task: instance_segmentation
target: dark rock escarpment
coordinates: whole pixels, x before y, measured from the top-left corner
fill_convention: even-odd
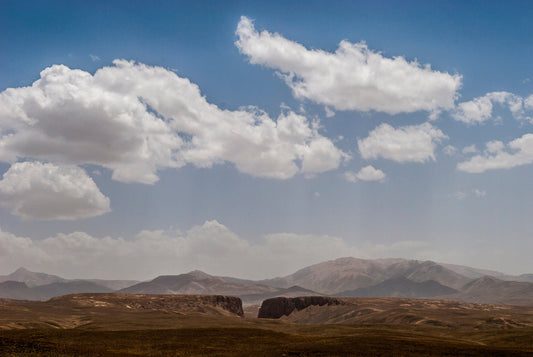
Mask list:
[[[217,295],[213,296],[204,296],[204,301],[213,303],[216,306],[223,308],[223,309],[242,317],[244,316],[244,313],[241,299],[237,297]]]
[[[330,305],[344,305],[343,301],[339,299],[331,297],[315,296],[307,296],[303,297],[290,298],[280,297],[264,300],[258,314],[258,318],[269,318],[276,319],[285,315],[287,316],[295,310],[299,311],[313,305],[319,306]]]

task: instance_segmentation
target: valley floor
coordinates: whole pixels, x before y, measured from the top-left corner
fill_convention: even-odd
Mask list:
[[[74,356],[374,356],[533,356],[533,329],[469,331],[456,331],[434,328],[418,328],[382,325],[349,326],[345,325],[301,325],[263,321],[250,321],[234,322],[234,327],[217,327],[205,320],[206,327],[157,330],[158,329],[119,331],[111,331],[76,329],[50,329],[6,330],[0,331],[0,355],[12,357],[33,356],[67,357]]]

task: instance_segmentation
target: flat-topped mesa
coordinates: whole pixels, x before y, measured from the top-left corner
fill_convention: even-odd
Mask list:
[[[61,296],[50,299],[47,303],[52,305],[57,304],[65,306],[102,307],[125,308],[131,311],[136,310],[149,310],[191,312],[211,311],[212,314],[218,311],[240,316],[244,316],[242,304],[242,300],[237,297],[220,295],[167,295],[145,294],[100,293],[95,294],[87,293]]]
[[[295,310],[299,311],[313,305],[317,306],[332,305],[344,305],[344,302],[340,299],[332,297],[316,296],[307,296],[303,297],[290,298],[282,297],[278,297],[264,300],[258,313],[258,318],[269,318],[276,319],[290,314]]]

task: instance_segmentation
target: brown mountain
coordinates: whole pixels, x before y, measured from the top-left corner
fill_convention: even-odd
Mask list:
[[[266,299],[281,296],[289,297],[317,295],[367,296],[371,297],[389,296],[418,298],[425,297],[472,302],[526,305],[533,305],[533,283],[514,281],[508,281],[512,276],[496,272],[462,266],[423,261],[400,259],[385,259],[367,260],[348,257],[325,262],[307,267],[285,277],[256,281],[225,277],[212,276],[200,271],[194,271],[186,274],[160,276],[150,281],[136,284],[128,287],[133,281],[116,280],[68,280],[57,276],[31,272],[22,268],[4,278],[20,279],[19,283],[5,282],[0,285],[0,298],[9,298],[38,300],[66,294],[90,292],[111,292],[118,288],[120,293],[161,294],[217,294],[241,297],[246,305],[257,304]],[[499,278],[490,277],[471,278],[485,272],[496,274]],[[529,280],[529,274],[513,277],[519,280]]]
[[[489,303],[497,304],[520,305],[524,305],[533,306],[533,283],[527,282],[505,281],[489,276],[484,277],[471,281],[462,288],[460,293],[450,295],[448,298],[461,301]]]
[[[496,271],[492,270],[474,268],[466,266],[450,264],[440,264],[443,266],[457,273],[470,278],[475,279],[480,278],[486,276],[491,276],[501,280],[523,282],[533,282],[533,274],[511,275]]]
[[[28,287],[25,282],[8,281],[0,283],[0,298],[26,300],[47,300],[54,297],[63,295],[79,293],[101,293],[112,292],[113,290],[91,282],[81,281],[71,281],[57,282],[49,284],[31,287]]]
[[[256,294],[242,295],[238,296],[247,304],[259,304],[264,300],[276,297],[286,297],[288,298],[297,297],[314,296],[321,295],[311,290],[305,289],[298,286],[294,286],[286,289],[277,289],[272,292],[262,293]]]
[[[286,287],[297,285],[324,294],[333,295],[343,292],[376,285],[391,278],[404,277],[414,282],[435,281],[442,285],[457,289],[463,286],[471,280],[435,262],[399,259],[383,259],[369,260],[347,257],[312,265],[302,269],[289,276],[260,281],[257,282],[271,286]]]
[[[113,290],[101,285],[96,284],[88,281],[78,280],[80,281],[74,281],[58,282],[50,284],[35,287],[31,288],[36,300],[47,300],[54,297],[71,294],[88,293],[106,293],[113,292]]]
[[[35,300],[35,296],[32,290],[24,282],[10,281],[5,281],[0,283],[0,298],[8,299],[31,300]]]
[[[96,279],[76,279],[68,281],[77,282],[81,281],[83,282],[92,283],[106,288],[112,291],[114,291],[122,289],[139,283],[141,281],[135,280],[116,280]]]
[[[224,278],[212,276],[203,272],[197,270],[185,274],[160,276],[148,282],[143,282],[120,290],[119,293],[162,294],[191,294],[206,295],[211,294],[230,295],[255,294],[273,292],[279,290],[269,286],[254,284],[250,284],[234,283]]]
[[[138,283],[138,281],[128,280],[79,279],[71,280],[54,275],[43,273],[30,271],[24,268],[20,268],[8,275],[0,276],[0,298],[6,298],[26,300],[46,300],[58,296],[79,293],[104,293],[111,292]]]
[[[416,282],[402,276],[400,277],[392,278],[371,287],[366,287],[344,292],[337,294],[338,296],[355,297],[390,297],[413,298],[429,298],[439,296],[443,296],[451,294],[458,293],[459,291],[432,280],[421,282]]]
[[[38,272],[29,271],[29,270],[22,267],[8,275],[0,275],[0,282],[11,281],[24,282],[29,288],[33,287],[46,285],[55,283],[78,282],[87,282],[102,286],[110,290],[118,290],[139,283],[139,280],[116,280],[94,279],[67,279],[54,275]]]
[[[242,282],[237,282],[240,280],[213,276],[197,270],[185,274],[160,276],[148,282],[140,283],[118,291],[120,293],[149,294],[186,294],[209,295],[213,294],[222,295],[236,296],[241,298],[245,304],[255,304],[260,302],[267,297],[284,296],[309,295],[315,295],[318,293],[298,287],[291,287],[290,289],[280,288],[254,283]]]
[[[28,287],[32,287],[36,286],[49,284],[59,282],[63,282],[67,280],[58,276],[46,274],[45,273],[33,272],[21,267],[12,273],[8,275],[0,276],[0,282],[9,281],[14,281],[21,282],[25,283]]]

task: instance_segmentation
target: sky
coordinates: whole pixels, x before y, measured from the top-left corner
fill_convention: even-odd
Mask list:
[[[257,279],[286,275],[304,266],[344,256],[374,259],[394,257],[460,264],[516,274],[533,272],[533,223],[533,41],[533,4],[519,1],[257,1],[9,1],[0,2],[0,274],[8,274],[20,266],[72,278],[149,279],[161,274],[180,274],[197,268],[211,274]]]

